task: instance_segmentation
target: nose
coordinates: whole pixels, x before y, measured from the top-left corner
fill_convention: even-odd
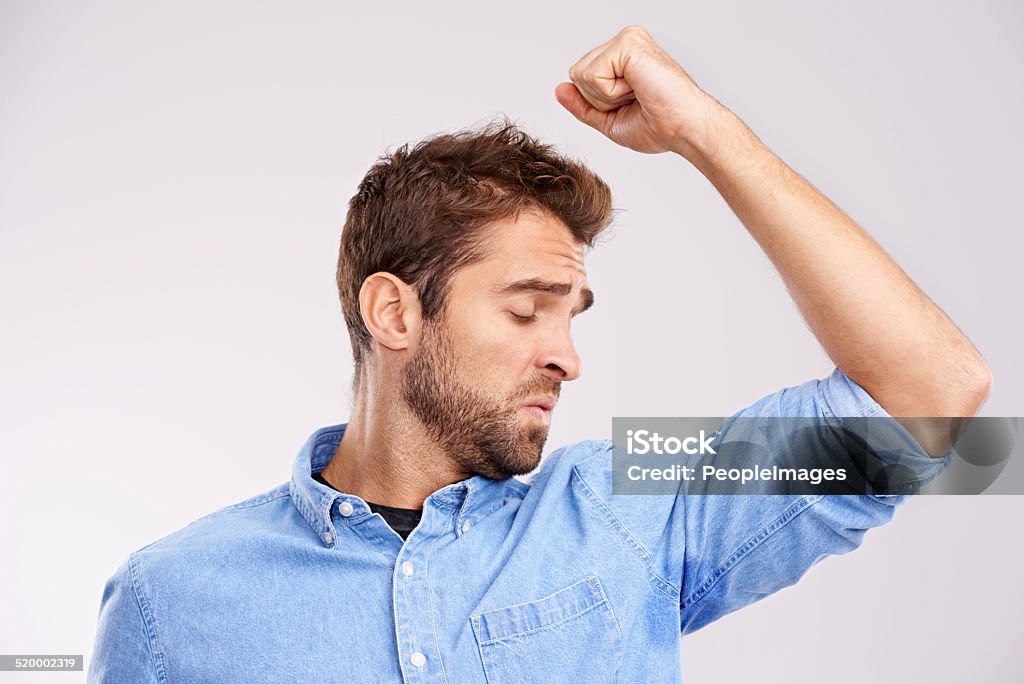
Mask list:
[[[546,341],[542,350],[537,359],[537,364],[545,374],[556,380],[563,381],[569,381],[577,379],[581,373],[581,360],[576,352],[570,333],[566,330],[560,334]]]

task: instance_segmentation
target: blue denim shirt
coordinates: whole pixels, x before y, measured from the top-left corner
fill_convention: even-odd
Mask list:
[[[867,529],[888,522],[905,496],[611,496],[611,442],[590,440],[552,452],[529,483],[476,476],[444,487],[425,499],[421,523],[404,542],[361,498],[332,490],[311,478],[331,460],[346,428],[342,425],[320,429],[302,446],[289,483],[210,515],[130,555],[105,586],[89,682],[407,682],[411,683],[532,682],[681,682],[680,637],[797,581],[816,561],[857,548]],[[820,416],[838,426],[838,417],[885,415],[866,392],[837,370],[829,378],[774,393],[737,415]],[[922,451],[916,456],[923,480],[941,470],[950,458],[931,459]]]

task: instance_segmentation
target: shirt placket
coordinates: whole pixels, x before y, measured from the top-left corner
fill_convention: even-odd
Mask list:
[[[418,683],[443,683],[447,681],[435,632],[427,569],[431,550],[440,536],[451,532],[455,511],[427,500],[419,526],[412,532],[397,557],[393,578],[394,616],[400,663],[404,681],[408,684]]]

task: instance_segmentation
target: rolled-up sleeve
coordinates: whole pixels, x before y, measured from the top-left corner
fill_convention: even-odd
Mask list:
[[[896,507],[906,501],[906,495],[873,494],[853,495],[684,495],[673,513],[681,516],[684,533],[680,602],[681,632],[689,633],[729,613],[795,583],[815,564],[826,556],[845,553],[859,547],[867,530],[891,521]],[[837,369],[827,378],[808,382],[765,397],[734,416],[781,416],[822,418],[829,427],[840,430],[853,429],[858,421],[868,418],[890,418],[865,390]],[[918,483],[932,479],[949,464],[950,455],[932,459],[897,422],[890,419],[899,448],[888,451]],[[778,434],[766,430],[758,434],[765,454],[781,453],[788,448],[787,436],[781,422]],[[723,428],[723,436],[727,436],[729,420]]]

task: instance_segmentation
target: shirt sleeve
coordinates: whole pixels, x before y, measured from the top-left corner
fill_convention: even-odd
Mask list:
[[[87,678],[90,684],[134,682],[141,684],[164,684],[166,679],[160,666],[160,658],[156,643],[155,626],[147,604],[134,579],[137,568],[130,557],[106,583],[101,602],[97,632]]]
[[[682,576],[680,598],[681,632],[690,633],[729,613],[750,604],[798,581],[809,568],[827,556],[846,553],[860,546],[868,529],[887,523],[907,495],[754,495],[680,496],[672,514],[682,517],[682,559],[665,558],[669,563],[682,562]],[[889,417],[868,393],[837,369],[827,378],[769,394],[736,416],[772,416],[821,417],[830,427],[847,429],[865,417]],[[932,458],[894,421],[904,441],[898,455],[901,464],[922,482],[932,479],[949,464],[951,452],[940,458]],[[786,438],[780,421],[779,433],[760,436],[767,454],[783,451]],[[678,519],[669,526],[680,531]]]

